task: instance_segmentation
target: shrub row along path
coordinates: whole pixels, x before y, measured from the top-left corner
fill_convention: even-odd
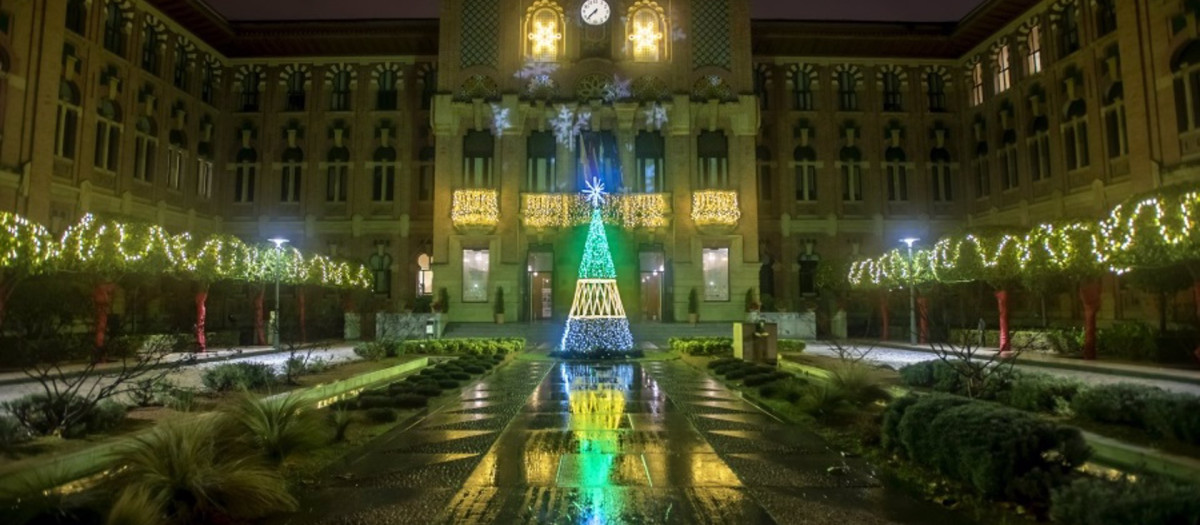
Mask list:
[[[864,461],[839,455],[808,430],[783,424],[744,401],[706,374],[676,361],[635,364],[579,364],[519,360],[467,388],[453,401],[411,425],[398,427],[327,470],[301,498],[301,511],[273,520],[275,524],[602,523],[756,524],[789,523],[825,524],[968,523],[960,517],[882,486]]]
[[[1036,372],[1059,376],[1091,384],[1131,383],[1157,387],[1176,392],[1200,395],[1200,371],[1189,371],[1161,368],[1148,365],[1129,365],[1105,363],[1090,363],[1079,360],[1024,355],[1018,358],[1016,368],[1031,372]],[[872,350],[866,360],[898,369],[905,365],[938,359],[936,355],[927,349],[923,350],[900,348],[898,343],[888,343],[889,347],[877,346]],[[805,349],[805,354],[836,357],[835,349],[824,343],[811,341]],[[1180,381],[1171,380],[1165,377],[1159,377],[1160,373],[1181,377]],[[1059,361],[1063,361],[1068,368],[1053,366]],[[859,348],[867,348],[868,343],[863,342]]]
[[[206,369],[222,364],[244,362],[263,363],[271,365],[276,371],[282,373],[286,362],[291,355],[287,350],[277,353],[271,351],[249,352],[240,352],[236,350],[220,350],[197,355],[202,360],[192,364],[181,366],[166,377],[178,387],[198,389],[203,388],[201,377]],[[0,385],[0,402],[11,401],[29,394],[44,393],[41,384],[21,372],[7,372],[0,375],[4,383]],[[352,345],[339,344],[326,348],[318,348],[311,353],[310,360],[320,359],[329,364],[348,362],[361,359],[354,353]],[[85,384],[84,392],[94,383],[102,385],[111,383],[111,376],[106,376],[103,368],[98,368],[92,383]],[[298,350],[296,355],[302,357],[307,354],[307,350]],[[69,373],[72,369],[68,366],[63,369]],[[114,400],[125,402],[124,398]]]

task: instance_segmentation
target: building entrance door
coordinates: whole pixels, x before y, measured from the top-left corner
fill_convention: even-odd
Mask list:
[[[547,320],[553,318],[553,252],[530,252],[528,257],[529,287],[529,320],[534,321]]]
[[[639,253],[639,260],[641,272],[640,295],[640,305],[643,321],[652,322],[661,322],[663,315],[663,288],[665,265],[665,255],[659,251],[652,251]]]

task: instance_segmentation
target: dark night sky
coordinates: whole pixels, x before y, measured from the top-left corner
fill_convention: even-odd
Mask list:
[[[753,18],[760,19],[909,21],[955,21],[960,19],[983,0],[751,0],[753,7]],[[434,0],[205,0],[230,20],[332,19],[395,18],[435,18],[438,13],[438,2]]]

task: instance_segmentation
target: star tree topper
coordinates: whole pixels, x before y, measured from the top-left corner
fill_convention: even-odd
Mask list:
[[[594,176],[590,181],[585,181],[586,187],[584,194],[588,202],[595,208],[601,207],[605,202],[606,195],[604,183]]]

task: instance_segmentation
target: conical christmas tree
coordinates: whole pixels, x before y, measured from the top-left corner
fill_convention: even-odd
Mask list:
[[[634,345],[627,317],[620,298],[616,280],[616,272],[603,224],[600,207],[603,202],[603,184],[594,179],[589,183],[588,198],[593,206],[590,224],[574,298],[562,340],[560,349],[563,353],[580,356],[585,356],[616,352],[621,353],[631,351]]]

